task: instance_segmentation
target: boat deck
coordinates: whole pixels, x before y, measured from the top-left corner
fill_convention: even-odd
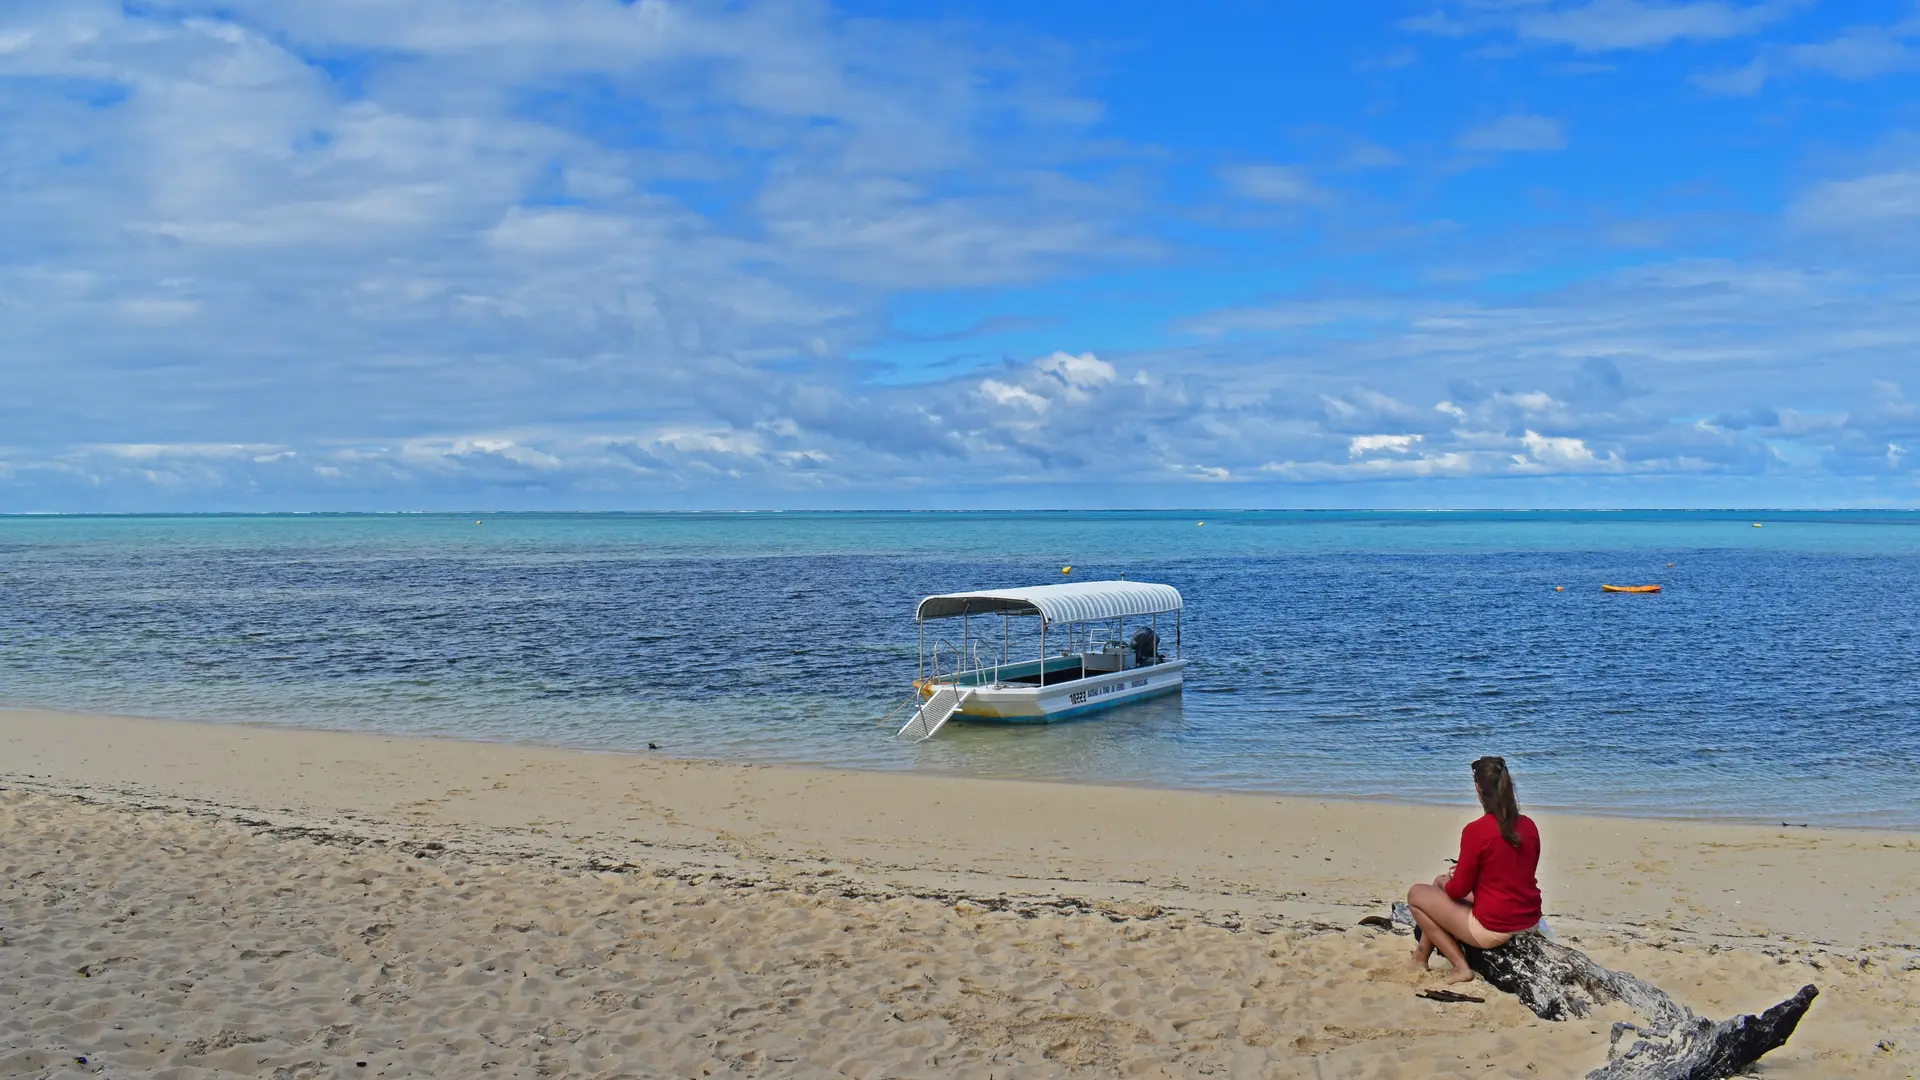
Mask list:
[[[1039,661],[1025,661],[998,667],[987,667],[916,683],[923,695],[931,693],[931,687],[937,683],[964,687],[1049,688],[1077,682],[1130,674],[1148,668],[1119,666],[1119,659],[1110,655],[1084,654],[1068,654],[1046,658],[1044,676]],[[1087,655],[1113,663],[1086,663]],[[1157,663],[1165,664],[1168,659],[1162,656]]]
[[[1049,686],[1086,678],[1088,674],[1083,666],[1077,665],[1070,667],[1046,671],[1043,677],[1037,673],[1031,673],[1020,675],[1003,675],[1000,681],[1007,684],[1015,683],[1034,686]]]

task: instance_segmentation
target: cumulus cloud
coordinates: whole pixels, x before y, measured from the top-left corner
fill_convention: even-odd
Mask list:
[[[1523,471],[1539,471],[1574,472],[1618,466],[1619,458],[1611,453],[1603,460],[1589,447],[1584,439],[1570,436],[1545,436],[1529,429],[1523,432],[1520,440],[1525,451],[1512,456],[1515,467]]]
[[[1755,406],[1696,420],[1685,413],[1726,395],[1726,374],[1804,356],[1805,340],[1789,333],[1759,356],[1744,347],[1669,346],[1672,328],[1785,305],[1848,323],[1861,317],[1817,283],[1694,265],[1619,279],[1605,292],[1498,307],[1450,306],[1440,319],[1412,304],[1375,340],[1346,343],[1308,363],[1251,365],[1239,354],[1177,349],[1112,356],[1057,352],[932,384],[873,388],[859,399],[828,399],[707,424],[632,422],[627,431],[515,430],[353,444],[136,444],[84,447],[51,456],[0,451],[0,469],[30,491],[56,480],[112,495],[195,492],[202,499],[319,498],[336,491],[395,504],[482,505],[499,498],[593,505],[641,486],[670,503],[726,505],[725,492],[756,492],[778,504],[813,498],[870,502],[878,490],[910,490],[960,477],[990,477],[1000,491],[1111,476],[1118,462],[1135,488],[1408,481],[1563,477],[1914,474],[1907,448],[1920,436],[1920,413],[1895,383],[1871,383],[1872,404],[1857,411]],[[1920,346],[1920,331],[1894,335],[1883,320],[1868,356]],[[1504,377],[1482,357],[1527,356]],[[1283,340],[1237,347],[1300,353]],[[1638,388],[1662,386],[1657,402]]]
[[[1406,435],[1377,434],[1353,437],[1349,442],[1348,454],[1349,458],[1359,458],[1371,453],[1382,451],[1403,454],[1407,453],[1423,438],[1417,434]]]
[[[492,5],[165,1],[155,4],[74,3],[10,10],[0,34],[0,141],[13,151],[0,175],[0,474],[4,509],[871,504],[948,491],[1066,490],[1086,499],[1307,483],[1620,476],[1915,475],[1916,406],[1888,377],[1915,354],[1920,284],[1894,267],[1871,278],[1780,263],[1656,260],[1587,283],[1495,298],[1435,287],[1404,294],[1329,285],[1174,318],[1160,347],[1089,351],[1059,321],[991,318],[950,334],[896,335],[886,328],[901,298],[984,294],[1162,255],[1139,177],[1116,165],[1064,45],[909,20],[848,19],[826,5],[507,0]],[[1809,187],[1793,212],[1806,237],[1888,235],[1920,211],[1905,164]],[[1003,355],[875,378],[874,343],[961,341],[998,334],[1022,343]],[[1217,174],[1237,195],[1280,207],[1335,202],[1303,165],[1247,163]],[[1568,138],[1556,119],[1519,112],[1459,136],[1468,155],[1560,149]],[[1348,165],[1386,165],[1394,155],[1362,145]]]
[[[1920,346],[1920,327],[1903,312],[1908,296],[1920,302],[1920,280],[1683,260],[1623,271],[1604,281],[1502,304],[1385,298],[1289,300],[1192,319],[1192,333],[1234,327],[1237,352],[1289,357],[1290,377],[1269,377],[1264,405],[1298,426],[1270,439],[1267,474],[1303,480],[1398,475],[1753,475],[1786,469],[1845,474],[1888,468],[1886,444],[1909,445],[1920,413],[1885,375]],[[1840,402],[1872,395],[1873,405],[1856,408],[1771,405],[1728,410],[1723,404],[1782,385],[1813,387]],[[1366,317],[1366,334],[1330,339],[1321,331],[1331,315]],[[1318,407],[1274,409],[1311,394]],[[1243,383],[1253,370],[1242,361],[1232,368]]]
[[[1099,112],[1060,76],[1062,48],[1041,40],[991,41],[958,26],[846,18],[825,5],[510,0],[478,10],[454,4],[165,3],[75,3],[9,11],[0,63],[11,106],[0,110],[0,141],[16,150],[0,183],[0,350],[16,393],[0,398],[0,428],[17,444],[78,446],[108,435],[155,444],[272,438],[381,443],[431,430],[452,439],[511,426],[761,420],[786,399],[822,409],[858,406],[834,360],[876,335],[897,290],[1018,284],[1098,256],[1121,264],[1152,249],[1129,224],[1140,207],[1075,154],[1083,129]]]

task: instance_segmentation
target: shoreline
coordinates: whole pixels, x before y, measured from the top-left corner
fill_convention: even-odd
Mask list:
[[[1407,938],[1355,925],[1441,866],[1469,813],[1370,803],[775,766],[272,727],[0,709],[0,956],[0,1074],[182,1069],[181,1076],[707,1075],[916,1076],[999,1073],[1022,1076],[1559,1076],[1604,1065],[1611,1013],[1551,1024],[1481,983],[1480,1003],[1442,1004],[1416,997],[1444,974],[1407,969]],[[1557,933],[1604,964],[1643,976],[1713,1019],[1765,1008],[1811,980],[1822,994],[1791,1042],[1764,1060],[1766,1076],[1805,1080],[1919,1068],[1920,833],[1786,828],[1540,814],[1546,907]]]
[[[937,777],[946,779],[1039,784],[1076,788],[1227,795],[1234,797],[1343,803],[1469,814],[1475,809],[1469,801],[1446,802],[1394,797],[1385,793],[1365,794],[1208,786],[1183,787],[1140,781],[1020,777],[916,767],[894,769],[864,768],[825,762],[681,756],[664,747],[660,751],[471,737],[448,733],[409,734],[274,721],[206,719],[78,709],[40,705],[0,704],[0,719],[12,714],[120,719],[138,722],[236,728],[244,730],[286,731],[526,749],[727,767],[744,766],[856,775]],[[1672,810],[1637,812],[1626,809],[1527,801],[1529,810],[1556,816],[1657,823],[1741,826],[1920,835],[1920,825],[1817,821],[1783,821],[1772,815],[1760,817],[1694,815]]]
[[[870,849],[910,872],[928,851],[950,852],[948,875],[994,891],[1051,881],[1128,894],[1148,885],[1140,871],[1110,872],[1118,859],[1156,870],[1180,892],[1241,897],[1257,907],[1273,898],[1312,896],[1344,914],[1370,910],[1441,868],[1475,809],[1363,800],[695,759],[612,750],[41,710],[0,709],[0,780],[63,795],[176,799],[339,826],[357,820],[537,831],[546,816],[568,821],[575,840],[637,844],[653,856],[696,853],[752,835],[760,863],[828,857],[857,869]],[[1548,845],[1542,872],[1550,916],[1610,925],[1636,921],[1657,897],[1669,930],[1740,939],[1818,922],[1848,928],[1842,937],[1920,944],[1920,903],[1907,919],[1874,920],[1868,894],[1920,896],[1920,831],[1573,814],[1524,806],[1540,823]],[[1744,865],[1732,904],[1707,906],[1699,870],[1714,867],[1716,852],[1774,846],[1799,851],[1823,880],[1862,879],[1837,896],[1776,882]],[[1678,867],[1680,852],[1693,852],[1693,874],[1636,899],[1608,880],[1612,866]],[[1040,846],[1020,843],[1025,829],[1043,832],[1054,852],[1039,859],[1071,873],[1052,878],[1019,865]],[[493,777],[508,771],[563,777],[566,786],[517,790]],[[967,807],[966,821],[944,816],[916,828],[914,815],[926,805]],[[1304,892],[1284,873],[1309,856],[1323,863]],[[246,763],[240,774],[208,768],[211,757]],[[1904,936],[1876,933],[1889,920],[1905,924]],[[1555,893],[1582,898],[1579,907],[1553,903]],[[862,827],[846,826],[841,810],[862,814]],[[1331,837],[1349,838],[1360,846],[1341,851]],[[1886,852],[1899,852],[1904,862],[1881,864]],[[1851,857],[1871,852],[1874,859],[1856,867]]]

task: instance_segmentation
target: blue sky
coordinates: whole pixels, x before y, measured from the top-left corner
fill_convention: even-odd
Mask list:
[[[1518,0],[1393,4],[617,3],[592,0],[0,3],[0,511],[1021,506],[1916,506],[1920,497],[1920,9],[1914,2]]]

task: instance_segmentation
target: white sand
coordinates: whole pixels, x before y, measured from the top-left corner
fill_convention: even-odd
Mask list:
[[[1576,1076],[1604,1062],[1609,1019],[1548,1024],[1479,982],[1486,1004],[1438,1004],[1413,996],[1442,978],[1403,970],[1407,939],[1354,927],[1448,855],[1466,812],[1235,796],[726,765],[461,743],[14,711],[0,715],[0,1076],[902,1076],[1201,1075],[1299,1077]],[[1792,1042],[1766,1059],[1761,1076],[1916,1076],[1920,1065],[1920,837],[1909,834],[1542,816],[1548,910],[1559,930],[1604,963],[1643,974],[1709,1016],[1761,1009],[1811,980],[1822,994]]]

